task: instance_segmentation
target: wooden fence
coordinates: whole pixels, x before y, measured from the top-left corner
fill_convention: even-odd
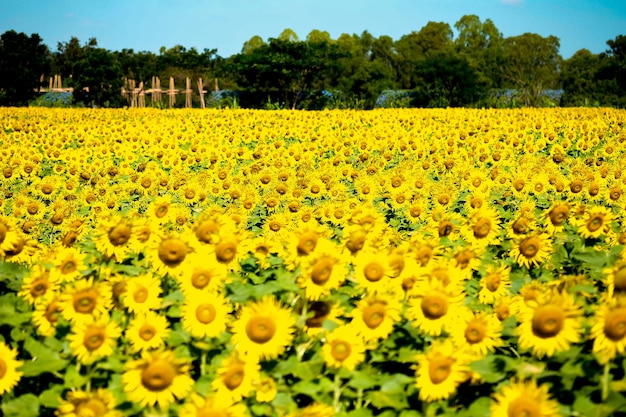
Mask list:
[[[164,96],[168,96],[169,108],[175,107],[176,97],[179,94],[185,94],[185,108],[192,108],[192,95],[194,91],[191,87],[191,79],[186,77],[185,88],[181,90],[176,88],[174,78],[169,77],[169,84],[167,89],[162,89],[159,77],[152,77],[149,89],[145,87],[144,82],[137,84],[135,80],[125,78],[121,93],[128,100],[130,107],[146,107],[146,95],[150,96],[150,102],[153,107],[159,106],[160,108]],[[49,78],[49,88],[41,91],[60,92],[72,92],[73,88],[69,87],[63,88],[60,74]],[[208,91],[204,89],[202,78],[198,78],[196,86],[199,95],[200,107],[204,109],[206,105],[205,99],[205,95]],[[218,80],[215,78],[215,92],[219,91]]]

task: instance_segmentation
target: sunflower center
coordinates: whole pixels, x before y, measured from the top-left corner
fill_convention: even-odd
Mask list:
[[[143,386],[150,391],[155,392],[162,391],[171,386],[174,381],[176,374],[176,370],[172,364],[165,360],[157,359],[144,368],[141,373],[141,381]]]
[[[140,338],[144,340],[144,341],[148,341],[152,339],[156,334],[156,330],[155,327],[148,323],[144,323],[141,328],[140,328],[138,333]]]
[[[540,250],[541,244],[540,240],[536,237],[530,237],[523,240],[519,245],[519,250],[521,254],[527,258],[534,258]]]
[[[454,225],[449,221],[446,220],[441,222],[440,223],[438,227],[438,233],[439,237],[446,237],[450,235],[454,230]]]
[[[108,236],[110,243],[115,246],[119,246],[123,245],[129,241],[131,236],[131,227],[126,224],[121,223],[117,225],[110,230]]]
[[[622,190],[621,189],[617,187],[614,187],[609,190],[609,197],[612,201],[616,201],[619,200],[622,194]]]
[[[535,402],[532,398],[525,398],[521,396],[511,401],[507,410],[507,417],[540,417],[542,413],[541,412],[539,404]]]
[[[434,320],[438,319],[442,317],[447,313],[448,309],[448,301],[445,295],[439,292],[432,292],[423,296],[421,303],[421,309],[425,317],[430,320]]]
[[[615,291],[620,292],[626,292],[626,265],[624,265],[619,268],[614,274],[614,285]]]
[[[204,220],[196,227],[195,232],[196,236],[198,240],[204,243],[212,243],[212,236],[218,232],[220,228],[219,224],[213,220]]]
[[[489,291],[493,292],[497,291],[499,287],[501,282],[501,278],[499,274],[491,274],[486,277],[486,287]]]
[[[4,223],[0,222],[0,243],[1,243],[5,240],[7,232],[8,232],[8,228]]]
[[[483,322],[476,320],[474,320],[469,322],[466,328],[464,333],[466,341],[470,344],[474,344],[479,343],[485,338],[487,331]]]
[[[30,287],[30,293],[33,298],[39,297],[45,294],[50,285],[47,279],[48,278],[39,278],[32,283]]]
[[[147,288],[139,284],[133,293],[133,298],[135,302],[139,303],[143,303],[147,300],[149,293]]]
[[[38,204],[34,203],[29,203],[27,207],[27,212],[31,215],[32,215],[36,214],[39,210],[39,208]]]
[[[76,271],[77,270],[77,266],[75,262],[76,261],[69,259],[71,260],[64,260],[60,268],[61,272],[64,274],[70,274]]]
[[[56,301],[52,301],[47,307],[44,315],[47,321],[52,324],[56,323],[58,321],[59,313],[61,312],[61,308],[60,307]]]
[[[491,229],[491,223],[490,218],[482,217],[475,224],[473,229],[473,233],[475,238],[480,239],[487,237]]]
[[[232,391],[237,389],[243,382],[245,377],[245,370],[243,364],[236,364],[230,366],[223,376],[222,380],[224,384],[228,389]]]
[[[236,254],[237,248],[237,242],[233,240],[226,240],[221,242],[216,245],[215,250],[216,257],[219,262],[226,263],[232,261]]]
[[[496,306],[494,310],[499,321],[502,321],[506,319],[510,316],[510,309],[509,305],[502,303]]]
[[[574,180],[570,185],[570,189],[572,193],[578,193],[582,191],[583,187],[583,182],[579,180]]]
[[[158,257],[163,263],[169,267],[174,267],[180,264],[185,258],[187,254],[187,247],[185,243],[181,239],[175,238],[169,238],[161,241],[158,250]]]
[[[311,253],[315,248],[317,244],[318,237],[316,233],[312,231],[307,231],[300,235],[299,238],[297,248],[299,255],[303,256]]]
[[[384,270],[383,266],[376,262],[371,262],[364,266],[363,272],[366,279],[370,282],[375,282],[379,281],[383,278],[384,274]]]
[[[75,311],[82,314],[89,314],[93,312],[96,306],[96,302],[98,295],[96,291],[92,289],[88,289],[77,293],[73,296],[73,306]]]
[[[105,416],[109,410],[107,406],[100,400],[96,398],[91,398],[88,400],[83,402],[75,408],[77,408],[76,416],[89,416],[98,417]]]
[[[362,313],[362,317],[363,321],[367,327],[373,330],[382,324],[385,319],[386,315],[386,306],[384,302],[377,301],[372,304],[365,307]]]
[[[604,333],[606,337],[615,342],[621,341],[626,335],[626,308],[622,307],[622,308],[615,309],[608,312],[605,318]]]
[[[452,366],[454,362],[453,358],[447,357],[440,357],[429,360],[428,371],[429,377],[433,384],[439,384],[443,382],[448,378],[452,371]]]
[[[192,285],[197,289],[202,289],[207,286],[210,282],[212,277],[209,271],[204,270],[196,271],[192,274],[191,281]]]
[[[322,326],[323,323],[326,319],[331,311],[331,307],[329,303],[322,301],[314,301],[310,306],[310,310],[314,313],[313,317],[307,318],[305,322],[306,326],[314,328],[318,328]]]
[[[348,342],[341,340],[335,340],[331,342],[331,355],[336,361],[342,362],[347,359],[350,355],[352,350],[350,345]]]
[[[551,223],[555,226],[559,226],[566,220],[569,215],[569,208],[566,204],[562,204],[557,206],[550,211],[549,216]]]
[[[192,199],[194,198],[196,194],[195,190],[191,188],[187,188],[185,191],[184,195],[186,199]]]
[[[155,208],[154,213],[157,218],[162,218],[166,216],[169,208],[169,205],[167,204],[160,204]]]
[[[516,179],[513,183],[513,187],[517,192],[522,191],[525,185],[525,181],[522,179]]]
[[[98,349],[104,344],[106,337],[104,329],[97,327],[88,327],[84,334],[83,343],[86,349],[92,352]]]
[[[365,244],[367,236],[364,231],[356,231],[351,234],[349,239],[346,244],[346,247],[353,253],[357,252],[363,248]]]
[[[417,251],[415,255],[416,259],[420,264],[422,266],[426,266],[429,262],[430,260],[433,256],[433,250],[432,248],[427,246],[423,246]]]
[[[214,321],[216,316],[216,312],[215,308],[212,304],[208,303],[204,303],[199,305],[196,309],[196,317],[199,322],[203,324],[208,324]]]
[[[529,229],[529,222],[527,218],[525,217],[518,217],[520,218],[516,219],[512,226],[513,232],[516,234],[524,234],[528,233]]]
[[[264,344],[270,341],[274,336],[276,332],[276,324],[272,317],[256,316],[251,318],[246,325],[246,333],[249,339],[258,344]]]
[[[2,380],[6,374],[8,370],[8,367],[6,363],[0,357],[0,380]]]
[[[43,193],[47,195],[51,194],[54,190],[54,188],[51,184],[47,183],[45,183],[42,187],[41,189]]]
[[[586,227],[589,232],[594,232],[598,230],[603,226],[604,222],[604,216],[601,214],[597,213],[592,215],[586,223]]]
[[[565,314],[562,308],[553,304],[547,304],[537,308],[534,313],[531,324],[533,333],[537,336],[544,339],[554,337],[560,333],[564,326],[565,320]]]
[[[320,286],[325,284],[330,278],[332,274],[334,263],[331,259],[327,258],[319,258],[315,263],[312,268],[311,273],[311,279],[313,283]]]

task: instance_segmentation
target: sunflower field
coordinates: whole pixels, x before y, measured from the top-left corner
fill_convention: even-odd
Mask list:
[[[305,416],[384,417],[457,416],[531,417],[550,416],[626,416],[626,229],[622,226],[626,205],[626,111],[609,109],[426,110],[306,111],[0,108],[0,414],[7,416]]]

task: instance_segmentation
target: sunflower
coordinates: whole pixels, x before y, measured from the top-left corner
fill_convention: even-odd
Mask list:
[[[556,201],[545,213],[543,216],[545,223],[546,232],[551,235],[553,235],[563,230],[564,226],[570,215],[570,205],[566,202]]]
[[[54,265],[50,272],[51,276],[56,280],[63,282],[69,282],[81,277],[88,268],[85,262],[86,254],[75,248],[69,248],[62,249],[53,254],[53,258]]]
[[[437,336],[441,335],[444,329],[448,331],[455,327],[458,321],[470,316],[470,310],[463,305],[465,297],[461,287],[445,287],[441,281],[437,280],[420,282],[411,289],[406,314],[407,318],[411,320],[413,326],[425,334],[433,336]]]
[[[158,274],[163,275],[167,273],[174,277],[182,276],[189,272],[189,262],[185,259],[195,250],[186,239],[186,234],[169,233],[168,235],[161,237],[155,241],[155,245],[150,249],[146,255],[150,262],[154,271]]]
[[[623,259],[616,262],[613,266],[606,268],[602,271],[606,278],[607,291],[608,297],[615,297],[619,299],[623,299],[626,298],[626,263]]]
[[[612,220],[612,214],[608,208],[601,206],[595,206],[589,209],[586,209],[584,215],[573,222],[578,227],[578,231],[581,236],[585,238],[597,238],[606,234],[610,229],[610,224]]]
[[[436,341],[430,346],[424,354],[420,354],[416,356],[416,361],[415,384],[419,391],[419,399],[423,401],[430,402],[446,399],[453,395],[456,391],[459,384],[468,379],[469,369],[469,358],[464,355],[463,352],[456,350],[451,341],[447,339],[443,341]]]
[[[318,403],[313,403],[286,415],[286,417],[332,417],[336,415],[336,410],[331,406],[326,404]]]
[[[160,295],[162,291],[160,279],[150,274],[144,274],[126,281],[126,288],[121,297],[122,304],[129,312],[137,314],[144,314],[151,310],[157,310],[161,305],[161,300]]]
[[[106,217],[105,215],[95,228],[94,237],[97,250],[105,256],[114,259],[119,262],[123,261],[129,253],[139,247],[139,245],[133,223],[127,218],[119,216]]]
[[[394,297],[385,296],[378,294],[374,294],[360,300],[355,309],[351,311],[352,320],[350,324],[363,338],[366,342],[388,337],[392,331],[394,324],[400,320],[402,309],[401,303]]]
[[[214,261],[224,266],[229,271],[237,272],[241,268],[240,261],[247,256],[247,252],[244,252],[241,243],[246,240],[247,236],[243,230],[238,233],[231,233],[229,232],[221,233],[216,241],[209,247],[209,254]]]
[[[555,417],[561,415],[559,411],[560,407],[558,403],[550,398],[549,389],[548,385],[542,385],[538,386],[535,379],[525,381],[511,380],[509,384],[501,387],[499,392],[494,394],[494,400],[491,405],[489,414],[493,417]]]
[[[199,338],[210,337],[214,338],[219,336],[222,332],[226,331],[230,312],[230,304],[223,295],[217,293],[205,292],[197,293],[187,297],[182,308],[182,322],[183,328],[189,332],[192,336]]]
[[[509,293],[509,288],[511,284],[510,277],[510,267],[494,264],[490,264],[485,272],[484,276],[479,281],[480,288],[478,296],[480,302],[486,304],[490,304]]]
[[[572,343],[577,343],[580,339],[582,330],[581,311],[570,294],[560,294],[556,293],[550,297],[535,303],[533,307],[521,312],[520,323],[516,331],[518,337],[518,344],[521,349],[531,349],[533,354],[540,359],[546,356],[551,357],[557,352],[567,351]]]
[[[121,334],[121,330],[118,324],[109,318],[108,313],[99,318],[84,321],[73,324],[72,329],[73,333],[68,336],[71,349],[78,360],[85,364],[90,364],[101,358],[112,356],[114,347],[117,345],[117,340]]]
[[[4,254],[4,251],[10,250],[19,240],[19,228],[16,220],[10,217],[0,216],[0,255]]]
[[[457,324],[451,331],[451,335],[455,345],[461,350],[465,350],[468,355],[473,358],[478,359],[486,356],[489,352],[493,352],[495,347],[502,345],[501,335],[502,329],[502,324],[494,314],[489,314],[485,312],[473,312],[472,316],[467,317],[463,322]]]
[[[57,294],[51,293],[42,298],[36,303],[32,318],[34,324],[36,325],[38,333],[43,336],[53,336],[56,330],[57,323],[62,312],[62,305],[60,302],[60,296]]]
[[[546,234],[535,233],[520,238],[515,241],[509,255],[514,258],[518,265],[528,268],[539,266],[542,263],[550,256],[552,249],[551,239]]]
[[[355,328],[349,325],[343,325],[328,333],[323,341],[322,352],[326,365],[335,368],[345,368],[351,372],[361,363],[365,360],[365,353],[366,349],[365,342],[362,336],[358,334]]]
[[[348,260],[346,255],[338,245],[327,239],[320,239],[316,244],[316,250],[301,260],[301,273],[297,280],[299,286],[303,288],[308,299],[317,300],[325,296],[330,294],[332,290],[337,289],[343,284],[348,274]]]
[[[224,284],[228,282],[228,272],[227,268],[224,264],[217,262],[207,262],[207,255],[200,253],[193,253],[188,256],[189,267],[184,272],[175,278],[185,296],[193,296],[197,293],[202,293],[219,291],[223,288]]]
[[[242,250],[250,253],[255,258],[260,269],[269,269],[271,266],[270,261],[272,253],[273,254],[283,253],[283,246],[277,241],[268,236],[260,235],[242,242]],[[286,255],[283,259],[287,259]]]
[[[147,311],[145,314],[137,315],[131,320],[125,332],[125,336],[129,339],[132,351],[137,352],[142,350],[155,349],[161,348],[165,344],[165,340],[168,336],[170,332],[169,325],[167,318],[152,311]]]
[[[4,343],[0,342],[0,395],[3,395],[13,389],[21,379],[23,373],[16,370],[22,365],[21,361],[16,360],[17,354],[18,353],[16,349],[12,349]]]
[[[194,393],[193,392],[184,405],[179,411],[179,417],[206,417],[210,416],[219,417],[242,417],[247,416],[245,404],[236,404],[220,399],[219,400],[215,394],[210,394],[204,398],[198,394]]]
[[[215,397],[219,404],[232,404],[239,401],[244,397],[248,397],[251,393],[254,386],[254,382],[260,378],[260,367],[256,359],[247,356],[243,357],[234,352],[222,362],[222,366],[217,371],[217,376],[212,383],[212,387],[215,392]]]
[[[591,332],[591,337],[593,340],[593,352],[600,364],[604,364],[616,357],[617,354],[623,355],[625,351],[626,341],[626,306],[614,299],[608,298],[601,303],[595,315]]]
[[[323,324],[328,321],[340,326],[343,322],[339,317],[343,315],[344,310],[339,303],[335,303],[328,301],[317,300],[309,303],[307,301],[307,318],[305,321],[304,329],[308,335],[312,336],[325,331]],[[302,314],[302,307],[296,310],[296,312]]]
[[[116,404],[115,397],[111,391],[103,388],[99,388],[94,391],[88,392],[80,390],[73,390],[68,392],[66,399],[60,399],[60,403],[55,414],[59,417],[81,417],[85,416],[102,417],[122,417],[123,413],[119,410],[115,410]]]
[[[37,301],[41,299],[48,294],[54,292],[59,286],[59,282],[52,277],[51,277],[50,273],[43,265],[37,264],[32,267],[28,276],[24,278],[21,289],[18,294],[20,296],[27,302],[30,304],[37,304]]]
[[[473,212],[469,217],[463,229],[464,233],[465,241],[471,245],[475,245],[478,247],[485,247],[491,244],[497,244],[500,240],[499,236],[500,228],[499,224],[500,220],[497,211],[491,208],[483,207],[482,208]]]
[[[186,359],[178,359],[173,352],[168,350],[162,351],[148,352],[144,350],[140,359],[127,362],[125,366],[126,369],[122,376],[123,389],[128,399],[143,406],[152,406],[156,404],[164,410],[177,399],[185,399],[192,389],[195,381],[189,376],[190,365]]]
[[[435,260],[439,258],[443,251],[443,247],[439,243],[439,238],[426,238],[416,234],[411,239],[408,245],[408,255],[413,258],[414,258],[418,265],[425,268],[431,260]]]
[[[389,262],[388,254],[386,250],[361,250],[354,259],[354,278],[358,286],[363,289],[368,293],[377,292],[384,292],[387,288],[391,286],[391,281],[394,271]]]
[[[88,278],[75,281],[64,288],[64,292],[61,296],[62,314],[65,319],[73,323],[89,320],[92,318],[98,318],[109,311],[112,305],[112,295],[110,286],[106,283],[102,282],[94,282],[93,278]]]
[[[257,302],[250,302],[242,307],[235,322],[231,326],[233,335],[231,341],[238,351],[262,359],[273,359],[283,353],[293,340],[296,321],[290,309],[284,307],[274,297],[266,297]]]
[[[277,389],[276,382],[272,377],[262,375],[258,380],[253,381],[253,388],[256,392],[255,398],[257,402],[269,402],[273,401],[277,393]]]

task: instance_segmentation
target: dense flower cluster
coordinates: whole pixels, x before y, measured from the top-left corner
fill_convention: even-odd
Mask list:
[[[334,415],[362,408],[425,411],[430,404],[444,414],[490,412],[501,416],[552,415],[592,407],[562,394],[575,377],[587,376],[603,401],[608,399],[609,379],[619,380],[626,338],[626,261],[623,256],[626,175],[624,111],[602,109],[508,110],[400,110],[300,112],[232,110],[208,111],[0,109],[1,170],[0,231],[0,300],[7,318],[0,318],[0,391],[3,407],[30,393],[24,382],[46,372],[35,393],[42,409],[56,410],[57,415],[134,415],[147,406],[172,415]],[[565,365],[561,380],[548,371]],[[604,375],[584,371],[604,365]]]

